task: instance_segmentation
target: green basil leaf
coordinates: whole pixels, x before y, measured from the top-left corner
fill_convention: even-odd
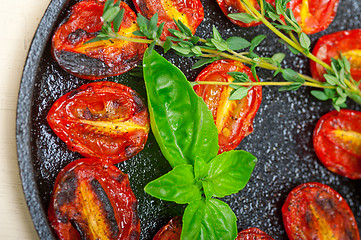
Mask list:
[[[168,201],[173,201],[179,204],[191,203],[197,200],[200,200],[202,196],[201,195],[200,186],[195,184],[195,181],[193,173],[193,167],[190,165],[178,165],[172,170],[168,173],[153,181],[147,184],[144,189],[147,193],[157,198]]]
[[[218,132],[213,120],[213,116],[202,98],[198,97],[182,72],[153,50],[150,54],[148,51],[144,55],[143,61],[144,69],[144,77],[146,86],[152,130],[163,154],[169,162],[172,167],[183,164],[193,164],[197,156],[208,162],[216,156],[219,148],[218,143]]]
[[[204,176],[205,178],[208,172],[208,166],[206,162],[202,159],[199,157],[198,156],[195,160],[194,169],[194,173],[196,181],[197,180],[203,180]]]
[[[231,13],[233,14],[228,14],[227,16],[232,19],[243,22],[244,23],[250,23],[254,21],[256,21],[258,20],[251,15],[247,13]]]
[[[198,239],[196,240],[225,239],[235,239],[237,235],[237,223],[236,225],[237,218],[233,212],[227,204],[217,199],[211,199],[207,201],[202,200],[196,201],[188,205],[185,210],[183,217],[183,222],[181,238],[183,240],[191,240]]]
[[[209,163],[209,168],[208,175],[202,182],[204,189],[211,188],[213,193],[213,197],[222,197],[233,194],[238,192],[245,187],[251,176],[253,170],[257,161],[256,157],[251,154],[247,152],[238,150],[239,151],[232,150],[221,154],[216,157]]]
[[[243,38],[239,37],[231,37],[227,39],[226,42],[228,45],[228,46],[230,49],[235,51],[243,49],[248,47],[252,44],[250,42]]]

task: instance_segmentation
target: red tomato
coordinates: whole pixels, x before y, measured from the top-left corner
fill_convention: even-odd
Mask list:
[[[245,6],[242,2],[241,0],[217,0],[217,2],[224,14],[228,17],[228,14],[239,13],[249,13]],[[256,26],[261,24],[261,22],[258,22],[254,21],[250,23],[246,23],[229,18],[231,22],[238,25],[242,27],[249,27]],[[257,0],[249,0],[252,4],[257,10],[260,10],[260,6],[258,4]],[[274,4],[275,0],[266,0],[266,2],[273,4]]]
[[[303,32],[307,34],[311,34],[319,32],[326,29],[330,25],[334,18],[336,14],[339,0],[291,0],[287,6],[292,10],[297,21],[302,29]]]
[[[51,225],[60,240],[93,239],[139,239],[140,233],[140,224],[137,212],[137,201],[130,187],[128,176],[123,173],[109,162],[100,159],[92,158],[80,159],[71,163],[61,170],[56,179],[48,211],[48,217]]]
[[[342,31],[323,36],[317,42],[313,50],[313,54],[321,60],[327,63],[327,64],[331,64],[331,58],[335,59],[339,58],[341,53],[350,61],[351,67],[351,74],[353,78],[357,81],[361,79],[361,29],[356,29],[349,31]],[[312,61],[310,62],[312,77],[321,81],[325,81],[323,75],[326,74],[326,70],[322,66]]]
[[[253,120],[260,105],[262,98],[262,86],[255,86],[250,89],[247,96],[241,100],[236,100],[232,101],[228,99],[233,88],[228,86],[214,85],[196,85],[194,88],[195,92],[203,99],[211,111],[218,130],[219,146],[220,146],[219,153],[231,150],[237,147],[243,138],[248,135],[253,131]],[[206,67],[198,76],[196,81],[232,82],[234,79],[226,73],[230,72],[242,72],[247,74],[251,81],[255,81],[251,72],[251,70],[240,62],[231,60],[219,60]]]
[[[147,108],[137,93],[124,85],[112,82],[94,82],[83,86],[66,94],[57,100],[49,111],[47,118],[49,125],[58,136],[61,139],[68,145],[69,149],[76,151],[86,157],[96,157],[111,160],[114,164],[125,160],[133,156],[143,149],[148,136],[149,128],[149,120]]]
[[[101,17],[103,13],[104,4],[97,1],[81,1],[72,7],[70,15],[59,27],[56,31],[52,39],[52,54],[61,67],[65,70],[79,77],[92,80],[112,76],[119,75],[135,67],[142,57],[148,44],[143,44],[126,41],[112,39],[86,44],[83,43],[95,37],[100,30],[103,24]],[[132,33],[139,29],[136,23],[136,16],[126,3],[121,2],[120,8],[126,9],[119,33],[121,35],[129,37],[136,37]]]
[[[339,112],[333,111],[321,117],[316,126],[313,137],[313,142],[315,151],[322,164],[326,166],[331,171],[344,176],[354,179],[361,179],[361,112],[341,109]]]
[[[328,186],[320,183],[306,183],[300,185],[292,190],[289,194],[282,208],[283,222],[288,236],[290,240],[300,239],[305,240],[323,239],[332,240],[359,240],[360,238],[356,222],[353,213],[344,199],[334,190]]]
[[[267,234],[260,230],[261,229],[255,228],[251,228],[244,230],[238,233],[236,240],[275,240]]]
[[[181,239],[182,223],[182,217],[178,216],[173,218],[164,226],[164,227],[160,229],[154,237],[153,240],[179,240]]]
[[[204,12],[203,7],[200,0],[140,0],[133,0],[136,10],[144,16],[149,19],[156,13],[158,13],[158,26],[161,22],[165,22],[162,35],[160,39],[165,40],[167,36],[173,36],[167,29],[178,29],[173,20],[179,20],[187,26],[192,32],[194,34],[198,26],[202,21],[204,17]]]

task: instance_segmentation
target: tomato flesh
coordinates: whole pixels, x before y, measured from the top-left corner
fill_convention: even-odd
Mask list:
[[[48,211],[48,217],[51,225],[60,240],[87,239],[139,239],[140,233],[140,224],[137,212],[137,201],[130,187],[128,176],[123,173],[109,162],[94,158],[87,158],[74,161],[61,170],[56,179]]]
[[[315,151],[322,164],[326,166],[331,171],[346,177],[354,179],[361,179],[361,112],[341,109],[339,112],[333,111],[321,117],[316,126],[313,137],[313,142]]]
[[[220,7],[222,11],[230,20],[232,22],[242,27],[249,27],[256,26],[261,24],[261,22],[253,21],[249,23],[245,23],[237,20],[232,19],[228,17],[228,14],[239,13],[249,13],[249,12],[241,0],[217,0],[217,2]],[[250,3],[258,10],[260,10],[260,6],[258,5],[257,0],[249,0]],[[275,0],[266,0],[266,2],[273,4],[274,4]]]
[[[236,240],[274,240],[273,238],[264,232],[257,228],[250,228],[248,229],[242,230],[242,231],[238,233]]]
[[[181,0],[133,0],[136,10],[144,16],[149,19],[156,13],[158,13],[158,26],[161,22],[165,22],[162,34],[160,39],[164,41],[167,36],[174,36],[167,29],[178,29],[174,21],[174,20],[178,21],[179,19],[183,23],[191,30],[194,35],[196,29],[202,21],[204,17],[204,13],[203,6],[200,0],[189,0],[185,1]]]
[[[182,217],[178,216],[173,218],[165,225],[165,226],[160,229],[154,237],[153,240],[179,240],[181,239],[182,225]]]
[[[334,190],[328,186],[320,183],[306,183],[297,187],[290,192],[282,208],[283,222],[288,236],[290,240],[302,239],[305,240],[321,239],[328,240],[359,240],[360,238],[356,222],[353,213],[345,200]]]
[[[314,48],[312,53],[318,58],[326,63],[330,65],[331,63],[331,58],[338,59],[341,52],[349,60],[351,67],[351,76],[358,82],[361,78],[361,29],[354,29],[356,30],[344,31],[336,32],[322,37],[318,40]],[[311,61],[310,65],[311,69],[312,77],[316,79],[321,81],[325,81],[324,74],[326,74],[326,70],[322,66],[318,64],[313,61]]]
[[[119,75],[135,67],[141,59],[148,44],[137,43],[126,41],[113,39],[105,40],[84,44],[86,42],[94,38],[102,28],[103,22],[101,18],[103,13],[104,3],[96,1],[82,1],[74,5],[69,16],[58,28],[52,38],[52,53],[57,62],[63,69],[76,76],[86,79],[93,80],[111,76]],[[139,29],[136,23],[136,15],[125,2],[121,2],[120,8],[125,10],[124,17],[119,31],[119,35],[136,38],[133,32]]]
[[[250,89],[247,96],[241,100],[230,100],[228,99],[233,88],[228,86],[214,85],[196,85],[194,89],[198,96],[202,97],[208,107],[211,111],[218,130],[219,144],[220,148],[219,153],[231,150],[237,147],[243,138],[248,135],[253,131],[253,120],[257,112],[261,102],[262,96],[262,86],[255,86]],[[256,81],[253,77],[250,69],[238,61],[228,60],[220,60],[213,63],[203,70],[198,76],[196,81],[230,82],[235,81],[231,76],[226,73],[230,72],[242,72],[246,73],[251,81]]]
[[[47,119],[50,126],[57,135],[68,145],[69,149],[76,151],[87,157],[96,157],[111,160],[114,164],[125,160],[133,156],[143,149],[148,136],[149,128],[149,118],[146,106],[138,94],[129,88],[121,84],[110,82],[94,82],[83,86],[66,94],[57,100],[53,105],[48,114]]]
[[[334,18],[336,14],[339,0],[291,0],[287,5],[292,11],[303,32],[307,34],[311,34],[319,32],[326,29],[330,25]]]

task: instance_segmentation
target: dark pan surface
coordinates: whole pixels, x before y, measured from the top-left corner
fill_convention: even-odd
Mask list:
[[[324,114],[334,109],[329,102],[322,103],[311,97],[309,88],[303,88],[295,92],[280,92],[274,87],[264,87],[262,104],[255,118],[254,132],[243,140],[239,148],[253,153],[259,160],[248,185],[241,191],[224,199],[234,211],[238,219],[238,230],[253,227],[258,227],[277,239],[287,239],[281,219],[281,207],[291,189],[302,183],[315,181],[327,184],[336,190],[346,199],[354,213],[359,227],[361,226],[361,181],[350,180],[329,172],[317,159],[312,146],[312,132],[318,119]],[[53,31],[67,14],[69,9],[76,1],[52,0],[39,26],[32,43],[24,71],[20,89],[17,114],[17,140],[19,165],[25,194],[34,223],[41,239],[55,239],[47,222],[46,213],[54,181],[59,171],[70,162],[81,157],[79,154],[69,151],[64,143],[52,132],[45,119],[48,111],[57,98],[87,82],[63,71],[53,59],[50,53],[50,42]],[[142,232],[141,239],[151,239],[160,228],[173,217],[182,213],[183,206],[158,200],[146,195],[143,190],[145,184],[170,170],[170,167],[160,152],[154,138],[151,134],[145,149],[135,157],[117,166],[129,175],[133,190],[138,200]],[[237,35],[250,39],[259,34],[267,35],[265,42],[258,47],[257,52],[265,56],[270,56],[277,52],[288,52],[271,32],[262,26],[244,29],[232,24],[223,14],[214,0],[202,0],[205,10],[205,19],[197,31],[197,35],[205,38],[210,36],[212,24],[218,28],[224,38]],[[341,0],[335,20],[327,30],[311,36],[313,45],[320,36],[336,31],[359,28],[361,20],[361,2],[356,0]],[[189,80],[194,80],[200,70],[189,70],[195,60],[183,58],[167,53],[166,58],[184,71]],[[119,82],[132,88],[145,98],[144,80],[124,75],[106,79]],[[287,54],[285,66],[309,74],[308,62],[304,57]],[[271,79],[272,73],[261,70],[257,73],[263,81]],[[348,101],[350,109],[361,110],[359,106]],[[131,1],[125,1],[132,7]]]

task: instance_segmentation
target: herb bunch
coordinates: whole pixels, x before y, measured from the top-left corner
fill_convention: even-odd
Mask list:
[[[251,66],[252,73],[256,76],[256,68],[258,67],[274,71],[274,76],[280,73],[287,82],[253,82],[248,79],[231,83],[223,83],[244,91],[254,85],[271,86],[280,86],[279,91],[296,90],[303,86],[307,86],[322,89],[310,91],[319,100],[331,100],[334,107],[338,110],[342,107],[346,107],[345,102],[348,96],[361,105],[361,91],[357,82],[350,75],[350,64],[344,56],[332,61],[331,66],[314,56],[310,51],[311,41],[307,34],[303,33],[291,10],[287,8],[287,3],[291,0],[275,0],[275,7],[263,0],[257,0],[261,10],[257,10],[249,0],[241,0],[249,13],[242,13],[230,14],[229,17],[247,23],[254,21],[261,21],[280,38],[280,42],[285,44],[292,53],[296,54],[300,53],[324,67],[327,71],[326,82],[321,82],[306,75],[298,73],[289,68],[284,69],[280,66],[285,55],[284,53],[277,53],[269,58],[260,56],[253,50],[265,39],[264,35],[255,36],[251,41],[235,36],[224,40],[218,30],[214,26],[212,38],[204,39],[193,35],[190,29],[180,21],[174,20],[179,30],[169,29],[173,36],[168,36],[164,42],[159,39],[165,23],[158,24],[158,17],[157,13],[149,20],[138,13],[137,22],[140,29],[132,34],[143,38],[132,38],[119,35],[118,33],[122,13],[117,3],[112,4],[113,0],[108,0],[105,4],[103,16],[104,25],[100,34],[90,41],[106,40],[110,38],[150,44],[150,49],[157,45],[162,47],[165,53],[171,49],[177,54],[186,57],[195,57],[199,60],[192,67],[198,68],[220,59],[228,59],[240,61]],[[219,85],[219,82],[197,82],[196,84],[210,84]],[[234,95],[235,91],[230,94],[230,99],[236,100],[241,98]]]

